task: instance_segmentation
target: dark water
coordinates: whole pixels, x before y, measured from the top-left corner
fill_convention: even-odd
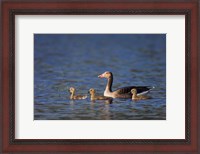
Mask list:
[[[34,120],[56,120],[60,119],[67,120],[89,120],[93,119],[108,120],[135,120],[166,119],[166,36],[163,34],[150,34],[146,35],[142,34],[131,34],[127,35],[117,34],[96,34],[98,35],[92,34],[88,35],[84,34],[77,35],[67,34],[63,35],[57,34],[35,34],[34,37]],[[114,75],[113,90],[121,87],[134,85],[139,86],[155,86],[155,89],[148,94],[153,98],[148,100],[133,101],[130,99],[114,99],[112,104],[108,104],[102,101],[92,102],[88,99],[84,100],[69,100],[69,96],[68,89],[72,86],[76,88],[78,94],[86,94],[90,88],[96,89],[97,93],[102,95],[106,85],[106,79],[100,79],[96,76],[106,71],[111,71]]]

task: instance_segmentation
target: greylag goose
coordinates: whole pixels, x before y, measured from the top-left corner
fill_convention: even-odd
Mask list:
[[[151,97],[150,96],[142,95],[137,95],[137,90],[136,89],[132,89],[131,91],[132,95],[132,100],[139,100],[150,99]]]
[[[155,87],[145,86],[135,86],[123,87],[118,89],[114,91],[112,91],[113,76],[114,75],[110,72],[107,71],[97,77],[102,78],[106,78],[108,80],[107,83],[104,93],[104,96],[106,96],[114,98],[130,98],[132,97],[131,90],[132,89],[134,88],[137,89],[137,93],[140,94],[147,93],[152,89]]]
[[[69,91],[71,95],[70,94],[70,99],[78,100],[79,99],[86,99],[87,98],[86,94],[85,96],[79,95],[75,95],[75,88],[74,87],[70,87],[69,90]]]
[[[95,89],[92,88],[88,91],[90,94],[91,101],[100,100],[105,100],[112,101],[112,98],[111,97],[101,96],[97,96],[95,95],[96,93]]]

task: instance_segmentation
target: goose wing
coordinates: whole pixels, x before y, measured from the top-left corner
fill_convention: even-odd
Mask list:
[[[127,87],[124,87],[120,88],[115,91],[114,92],[118,94],[125,94],[130,93],[131,95],[131,90],[133,89],[137,89],[137,93],[140,93],[147,92],[153,88],[154,87],[146,86],[131,86]]]

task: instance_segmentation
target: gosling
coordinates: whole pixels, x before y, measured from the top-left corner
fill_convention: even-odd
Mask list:
[[[132,89],[131,91],[132,95],[132,100],[139,100],[150,99],[151,97],[144,95],[140,95],[138,96],[137,94],[137,90],[136,89]]]
[[[75,95],[75,91],[76,91],[74,87],[70,87],[69,89],[70,95],[71,93],[70,98],[71,100],[75,100],[86,99],[87,97],[87,95],[82,96],[84,95]]]
[[[96,93],[95,89],[92,88],[87,92],[90,93],[90,97],[91,101],[100,100],[106,100],[110,102],[112,102],[113,99],[111,97],[101,96],[97,96],[95,95]]]

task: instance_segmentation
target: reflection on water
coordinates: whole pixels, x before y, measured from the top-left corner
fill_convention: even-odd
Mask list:
[[[88,35],[84,34],[76,35],[69,34],[65,35],[51,34],[53,35],[41,34],[35,34],[34,37],[34,120],[62,120],[118,120],[161,120],[166,119],[166,41],[165,35],[161,34],[153,35],[136,34],[128,35],[105,35],[94,35],[96,34]],[[130,99],[113,99],[112,103],[100,101],[91,102],[89,98],[82,100],[69,100],[69,94],[68,89],[72,86],[76,88],[77,94],[86,94],[90,88],[96,89],[98,95],[102,95],[106,84],[106,79],[100,79],[96,76],[106,71],[111,71],[114,75],[113,89],[131,85],[142,86],[155,86],[156,88],[149,94],[153,98],[148,100],[133,101]]]

